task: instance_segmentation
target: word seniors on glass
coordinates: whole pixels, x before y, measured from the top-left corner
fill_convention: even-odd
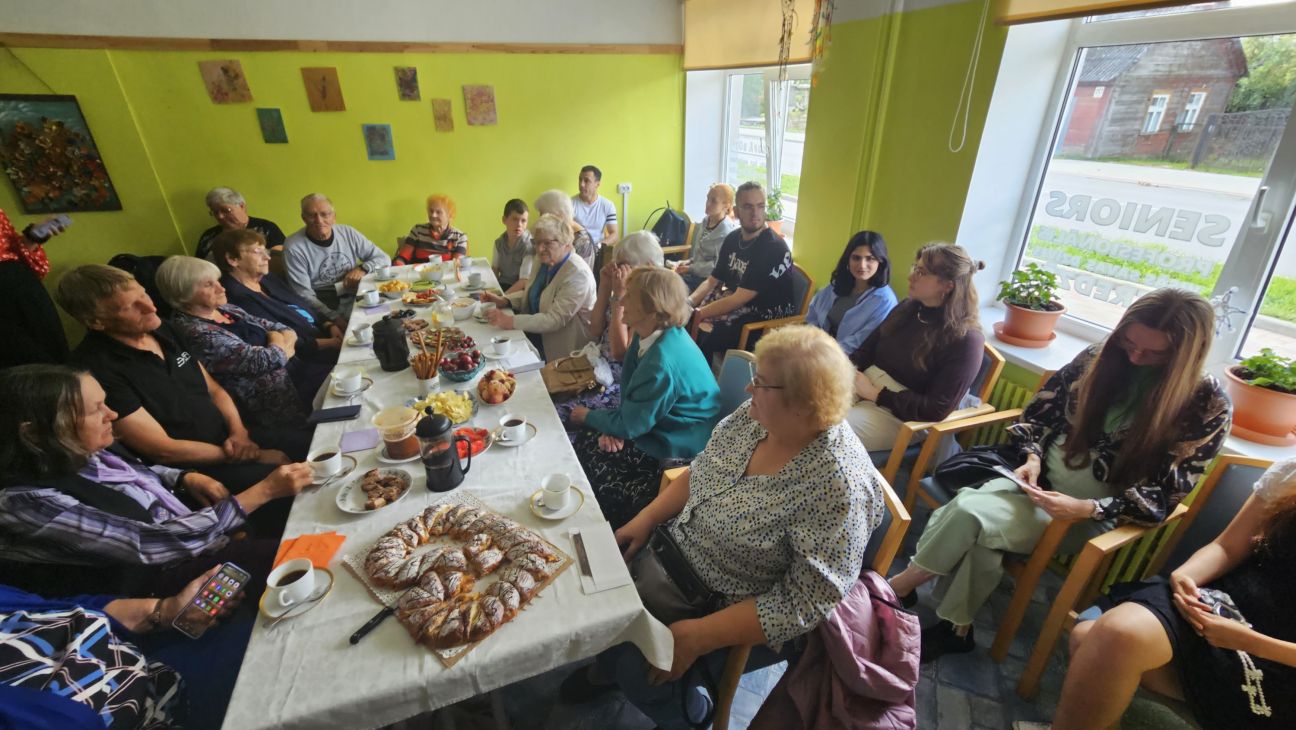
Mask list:
[[[1165,206],[1157,206],[1131,201],[1121,202],[1111,198],[1097,198],[1084,194],[1069,195],[1063,191],[1051,190],[1044,210],[1049,216],[1106,226],[1182,241],[1196,241],[1205,246],[1221,248],[1227,241],[1226,235],[1232,222],[1227,216]]]

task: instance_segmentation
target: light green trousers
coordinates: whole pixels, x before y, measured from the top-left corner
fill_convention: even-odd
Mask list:
[[[940,575],[933,592],[938,602],[936,615],[956,625],[970,625],[976,613],[998,586],[1003,576],[1002,558],[1005,552],[1030,554],[1050,522],[1049,515],[1039,508],[1009,479],[997,477],[976,488],[961,489],[952,501],[933,513],[919,541],[912,563],[922,569]],[[1062,447],[1055,444],[1046,455],[1046,473],[1053,490],[1081,499],[1097,499],[1112,496],[1115,490],[1094,478],[1091,469],[1070,470],[1064,465]],[[1091,537],[1111,529],[1113,521],[1080,521],[1070,530],[1062,545],[1062,552],[1074,552]]]

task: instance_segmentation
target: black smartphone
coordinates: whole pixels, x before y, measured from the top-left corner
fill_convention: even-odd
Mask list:
[[[356,418],[359,414],[361,407],[360,403],[352,405],[342,406],[331,408],[326,408],[314,411],[308,418],[308,424],[314,424],[338,421],[350,420]]]
[[[220,568],[194,596],[190,602],[183,608],[173,621],[173,627],[181,633],[196,640],[214,624],[217,614],[229,603],[237,598],[250,578],[249,573],[233,563],[226,562]]]

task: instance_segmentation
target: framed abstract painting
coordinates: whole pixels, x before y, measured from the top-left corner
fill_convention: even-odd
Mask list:
[[[75,96],[0,94],[0,162],[15,188],[25,214],[121,210],[122,206]]]

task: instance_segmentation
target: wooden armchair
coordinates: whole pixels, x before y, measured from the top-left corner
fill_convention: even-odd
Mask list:
[[[800,265],[794,263],[789,275],[793,276],[793,301],[800,301],[800,307],[796,315],[745,324],[741,331],[737,346],[738,350],[748,350],[748,342],[754,333],[777,328],[786,325],[804,323],[810,303],[814,294],[814,280]]]
[[[990,398],[996,387],[1005,364],[1005,358],[991,344],[985,343],[982,363],[970,390],[981,401],[978,405],[956,410],[940,422],[907,421],[902,424],[890,451],[877,451],[869,452],[875,464],[882,464],[881,474],[889,483],[894,484],[897,474],[906,463],[914,466],[921,447],[912,443],[915,435],[928,430],[937,423],[949,423],[995,411],[995,407],[990,404]],[[929,444],[933,456],[941,439],[930,434],[924,445]],[[905,493],[906,506],[912,511],[914,504],[912,490],[907,489]],[[911,473],[921,473],[911,467]]]
[[[688,226],[685,238],[684,243],[676,245],[662,245],[662,249],[663,253],[666,258],[676,257],[679,259],[684,259],[689,257],[696,224],[687,213],[681,210],[676,211],[688,221]]]

